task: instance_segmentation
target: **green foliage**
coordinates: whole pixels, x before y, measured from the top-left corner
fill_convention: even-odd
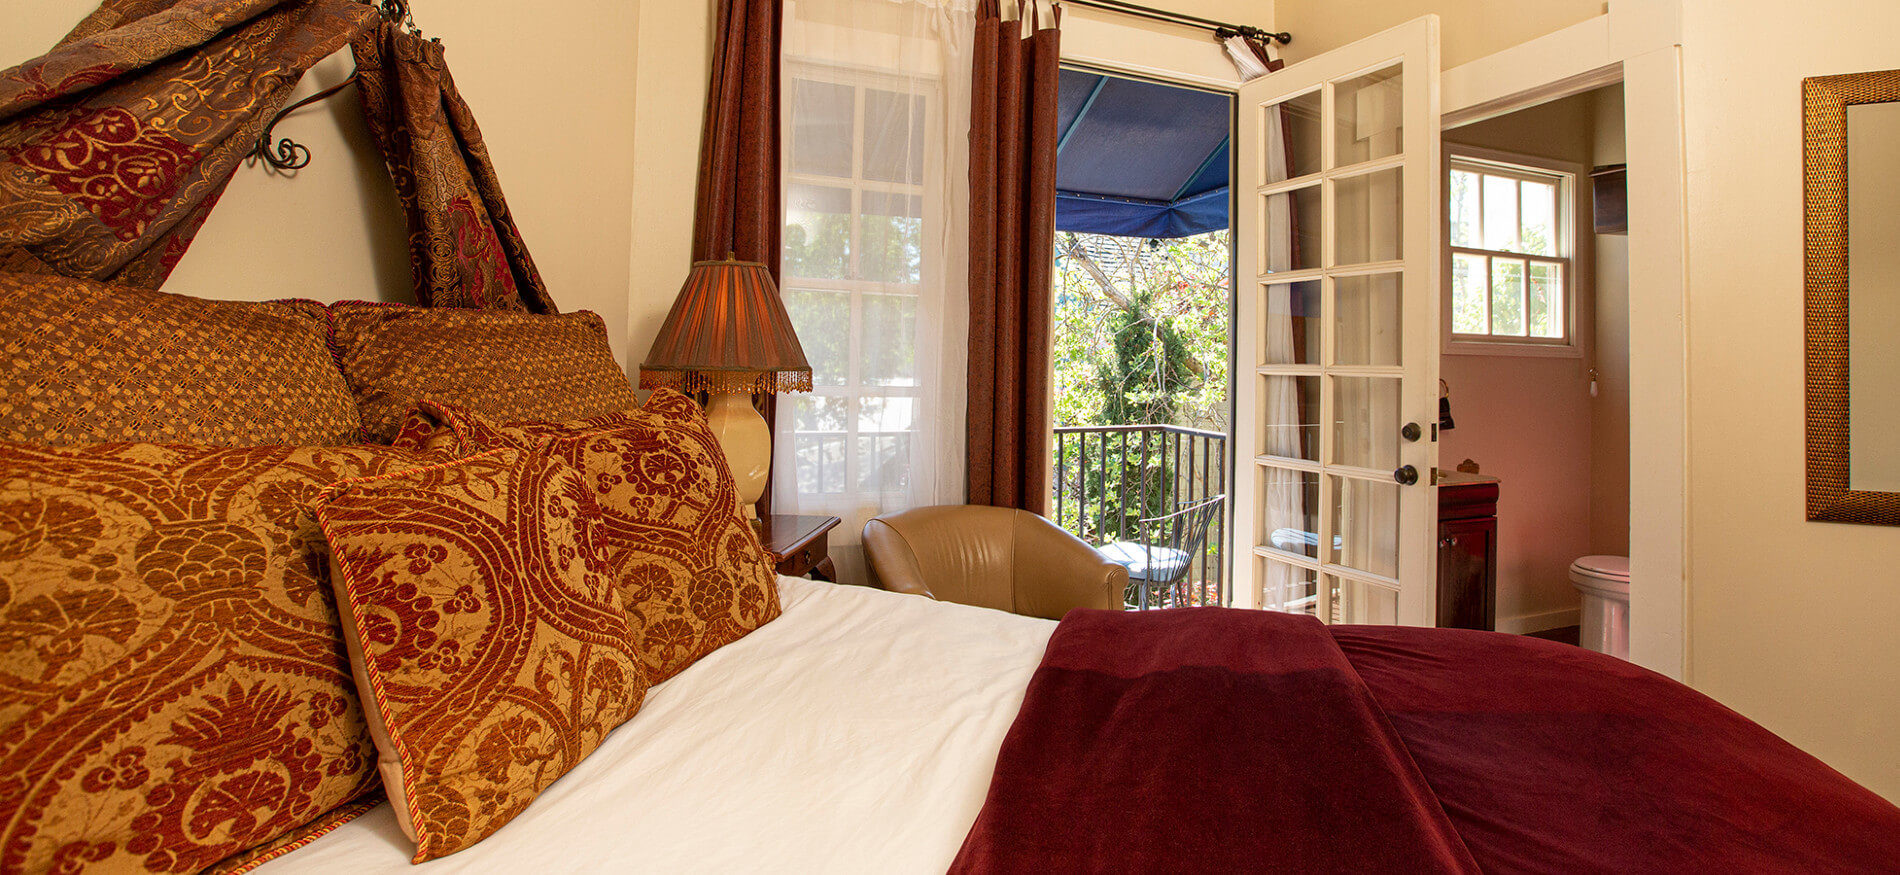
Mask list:
[[[1054,343],[1057,425],[1168,424],[1227,431],[1227,378],[1231,259],[1228,232],[1222,231],[1172,241],[1062,233],[1058,241]],[[1109,283],[1106,289],[1090,267],[1091,263]]]
[[[1058,238],[1054,340],[1057,426],[1174,425],[1226,432],[1231,258],[1227,231],[1174,240],[1156,240],[1062,233]],[[1172,513],[1187,493],[1176,469],[1178,437],[1155,432],[1122,432],[1071,436],[1056,464],[1062,479],[1062,515],[1077,535],[1096,543],[1136,537],[1136,520]]]

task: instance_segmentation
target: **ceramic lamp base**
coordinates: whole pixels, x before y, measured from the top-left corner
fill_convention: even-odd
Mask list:
[[[732,394],[713,395],[707,408],[709,426],[718,439],[734,477],[742,512],[747,519],[756,519],[756,503],[763,494],[769,473],[771,460],[771,434],[766,422],[754,407],[749,396]]]

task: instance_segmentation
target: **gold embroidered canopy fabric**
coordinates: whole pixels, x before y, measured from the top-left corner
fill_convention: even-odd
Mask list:
[[[347,0],[108,0],[50,53],[0,73],[0,267],[158,288],[175,266],[232,176],[306,69],[370,26],[377,16],[372,7]]]
[[[449,74],[442,45],[386,21],[352,43],[365,119],[394,181],[407,218],[413,281],[417,301],[425,306],[520,310],[549,314],[558,312],[509,212],[494,167],[475,119]]]

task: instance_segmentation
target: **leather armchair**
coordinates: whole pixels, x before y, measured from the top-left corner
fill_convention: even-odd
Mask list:
[[[883,589],[1056,620],[1073,608],[1121,609],[1129,575],[1124,567],[1108,561],[1087,544],[1038,515],[1016,509],[968,505],[949,505],[913,509],[869,520],[863,531],[863,545],[873,578]]]

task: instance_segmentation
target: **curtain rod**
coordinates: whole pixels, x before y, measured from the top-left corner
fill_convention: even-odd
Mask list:
[[[1292,35],[1286,32],[1269,32],[1257,27],[1227,23],[1192,15],[1154,8],[1116,0],[1058,0],[1059,5],[1071,5],[1095,8],[1147,19],[1213,31],[1217,37],[1224,39],[1234,35],[1272,41],[1284,45],[1291,41]]]

